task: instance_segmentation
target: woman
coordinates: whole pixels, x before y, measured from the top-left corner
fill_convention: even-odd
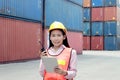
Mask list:
[[[67,30],[62,23],[56,21],[54,22],[50,25],[49,32],[49,44],[50,44],[48,49],[47,50],[42,52],[40,56],[53,56],[57,58],[58,62],[58,65],[60,66],[55,67],[54,72],[55,73],[50,73],[46,71],[44,67],[44,62],[43,64],[41,59],[40,64],[40,73],[44,80],[74,80],[72,79],[76,76],[77,68],[76,70],[77,61],[77,57],[76,50],[75,50],[71,48],[70,47],[67,40],[67,34],[66,36]]]

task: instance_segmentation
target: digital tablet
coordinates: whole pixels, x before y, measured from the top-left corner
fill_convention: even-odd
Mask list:
[[[56,57],[55,59],[55,57],[51,57],[43,56],[42,59],[42,61],[44,65],[47,72],[52,72],[50,73],[54,72],[54,68],[59,65],[58,64]]]

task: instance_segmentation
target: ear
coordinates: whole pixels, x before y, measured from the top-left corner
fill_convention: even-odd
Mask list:
[[[66,35],[64,35],[63,37],[64,41],[66,39]]]

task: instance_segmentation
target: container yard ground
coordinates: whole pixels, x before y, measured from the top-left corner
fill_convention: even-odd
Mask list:
[[[120,75],[120,51],[83,51],[83,55],[78,55],[78,64],[77,69],[78,67],[78,72],[76,77],[75,80],[120,80],[119,73]],[[42,80],[42,79],[39,75],[38,71],[39,65],[39,60],[33,60],[31,61],[15,63],[4,64],[0,64],[0,80]]]

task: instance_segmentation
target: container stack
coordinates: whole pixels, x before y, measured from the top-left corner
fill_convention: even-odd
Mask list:
[[[42,0],[0,0],[0,63],[3,62],[15,61],[19,60],[34,59],[39,58],[39,54],[38,52],[40,48],[40,44],[39,44],[38,40],[41,40],[42,36],[42,25],[40,23],[42,19]]]
[[[86,50],[90,50],[90,35],[91,37],[90,28],[90,19],[91,21],[90,16],[91,15],[90,11],[91,7],[90,9],[91,5],[91,0],[84,0],[83,3],[83,36],[84,34],[83,39],[83,49]]]
[[[0,63],[7,62],[16,61],[20,60],[20,61],[24,60],[28,59],[27,60],[40,58],[39,55],[39,51],[44,45],[45,49],[48,48],[49,44],[49,38],[48,29],[51,23],[55,21],[59,21],[63,23],[67,29],[67,35],[70,46],[76,50],[78,54],[82,54],[83,46],[82,24],[83,24],[82,19],[82,0],[0,0]],[[41,44],[38,42],[41,41]]]
[[[119,29],[120,31],[120,18],[119,13],[120,15],[120,9],[119,4],[120,6],[120,0],[104,0],[104,7],[105,5],[104,10],[104,49],[107,50],[118,50],[119,49],[120,51],[120,42],[119,37],[120,33]]]
[[[103,0],[92,0],[91,3],[91,50],[103,50],[103,20],[104,22],[103,18],[104,20],[103,9],[104,7]]]
[[[99,50],[120,50],[120,35],[119,37],[120,33],[120,15],[119,17],[120,11],[120,0],[84,0],[83,4],[84,10],[84,17],[83,15],[84,26],[83,30],[84,34],[84,49]],[[89,37],[89,39],[85,38],[88,37]],[[89,29],[88,27],[89,25]],[[89,45],[89,49],[88,47]]]

